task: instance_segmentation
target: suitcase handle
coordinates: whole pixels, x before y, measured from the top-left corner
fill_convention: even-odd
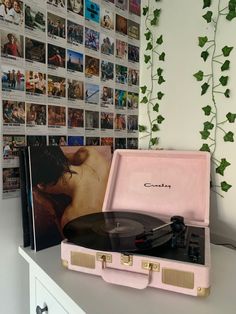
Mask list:
[[[134,272],[127,271],[125,270],[121,270],[113,268],[107,268],[107,267],[102,269],[102,271],[101,275],[104,281],[114,284],[126,286],[138,289],[143,289],[147,287],[150,281],[150,271],[146,274]]]

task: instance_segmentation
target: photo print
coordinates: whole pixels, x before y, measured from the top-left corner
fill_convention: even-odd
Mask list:
[[[24,135],[3,135],[3,158],[4,162],[7,160],[15,161],[19,161],[19,149],[25,146],[26,146],[26,140]]]
[[[138,138],[127,138],[127,148],[130,149],[138,149]]]
[[[127,97],[127,91],[118,89],[115,89],[115,108],[118,109],[122,109],[122,110],[126,109]]]
[[[24,40],[23,36],[16,33],[11,32],[3,30],[1,30],[1,56],[7,58],[14,60],[16,60],[19,58],[24,58]]]
[[[65,134],[64,136],[62,135],[49,135],[48,140],[49,138],[49,145],[52,146],[67,146],[67,140]]]
[[[102,137],[101,140],[101,146],[110,146],[111,148],[111,152],[113,152],[113,137]]]
[[[84,137],[82,136],[68,136],[68,146],[83,146],[84,144]]]
[[[127,19],[124,17],[120,15],[116,14],[116,32],[121,33],[119,34],[127,35]]]
[[[68,79],[68,99],[71,100],[83,100],[84,98],[84,83],[81,81],[76,80],[72,79]]]
[[[43,42],[38,41],[31,38],[26,37],[25,40],[25,55],[26,61],[28,61],[32,63],[35,62],[37,62],[45,64],[46,60],[46,56],[45,43]]]
[[[85,76],[87,77],[91,77],[96,76],[94,77],[99,77],[99,73],[100,59],[92,57],[92,56],[85,55]]]
[[[139,70],[130,68],[128,70],[128,85],[132,85],[139,86]]]
[[[48,13],[47,18],[48,22],[48,26],[47,24],[48,30],[48,36],[55,39],[58,38],[65,39],[66,33],[65,27],[66,23],[65,18],[61,17],[62,16],[55,15],[49,12]]]
[[[128,70],[126,66],[116,64],[115,68],[116,70],[116,80],[115,78],[116,83],[123,84],[127,84],[127,78],[128,74],[127,72]]]
[[[84,15],[83,13],[84,3],[83,5],[84,0],[67,0],[67,9],[69,12],[73,12],[75,14],[83,16]]]
[[[138,16],[142,15],[141,14],[141,0],[129,0],[129,12],[134,14]]]
[[[35,4],[34,3],[31,7],[29,4],[25,4],[25,29],[28,30],[29,30],[40,35],[42,35],[45,33],[46,27],[45,11],[44,11],[39,7],[41,6],[35,6]]]
[[[101,92],[101,105],[102,107],[106,107],[114,105],[114,93],[113,88],[105,86],[103,86]]]
[[[67,42],[75,46],[82,45],[83,45],[83,31],[84,27],[81,25],[75,23],[71,21],[67,20]]]
[[[98,137],[86,137],[86,145],[89,146],[99,146],[100,144],[100,138]]]
[[[85,112],[85,128],[88,129],[95,129],[99,128],[99,112],[95,111],[91,111],[87,110]]]
[[[3,196],[6,197],[5,194],[10,193],[16,191],[20,189],[20,174],[18,166],[13,168],[3,168],[2,172],[3,188]]]
[[[99,23],[100,13],[100,5],[96,3],[93,1],[89,0],[85,0],[85,18],[90,21],[97,23]]]
[[[51,97],[59,98],[67,96],[66,95],[66,79],[62,77],[52,75],[48,75],[48,96]]]
[[[61,47],[50,44],[48,44],[48,67],[55,69],[59,68],[57,67],[65,68],[65,49]]]
[[[139,63],[137,62],[139,62],[139,47],[129,44],[128,45],[128,61],[135,62]]]
[[[72,108],[68,108],[68,128],[83,128],[84,126],[84,110],[82,109]]]
[[[113,130],[114,115],[113,113],[105,112],[101,112],[101,129],[106,129]]]
[[[47,74],[36,71],[31,71],[27,70],[26,73],[26,93],[30,94],[31,95],[46,95],[46,89],[47,83],[46,79],[46,75]]]
[[[118,39],[116,39],[116,57],[123,60],[127,60],[128,58],[128,43]]]
[[[115,5],[122,10],[127,10],[127,0],[115,0]]]
[[[127,128],[128,132],[137,132],[138,130],[138,116],[136,115],[128,115],[127,120]]]
[[[139,40],[140,40],[140,25],[137,23],[131,20],[128,20],[128,36],[134,39]]]
[[[101,33],[100,36],[101,49],[101,53],[102,53],[109,56],[113,56],[114,54],[114,38],[110,36],[109,36],[106,34]]]
[[[74,51],[69,49],[67,49],[67,71],[72,72],[83,72],[83,54],[79,52]]]
[[[5,91],[24,91],[25,87],[24,84],[25,78],[24,69],[16,67],[17,66],[7,65],[2,65],[2,90]]]
[[[92,50],[97,51],[99,51],[99,32],[96,31],[92,29],[85,27],[85,47]]]
[[[124,114],[118,114],[118,112],[115,116],[115,130],[119,131],[123,131],[126,130],[126,115]]]
[[[27,135],[27,146],[46,146],[47,144],[47,137],[43,135]]]
[[[99,85],[87,83],[85,83],[85,103],[97,105],[99,104]]]
[[[48,8],[51,10],[56,11],[61,13],[65,13],[65,10],[66,0],[47,0]]]
[[[11,23],[17,26],[22,26],[24,22],[23,6],[23,2],[18,0],[0,0],[0,19],[5,22],[7,23]]]
[[[46,126],[47,118],[46,113],[47,115],[46,105],[40,104],[30,103],[26,103],[26,123],[28,127],[37,126]]]
[[[100,23],[101,27],[102,27],[108,30],[113,30],[114,28],[114,12],[111,11],[104,7],[102,7],[101,12],[101,16]]]
[[[114,78],[114,65],[113,63],[108,61],[102,60],[101,63],[101,79],[102,81],[106,81],[113,80]]]
[[[48,127],[56,127],[60,126],[60,127],[64,126],[65,128],[66,124],[66,108],[63,106],[52,105],[48,105]]]
[[[115,138],[115,149],[126,149],[126,138]]]
[[[3,124],[6,125],[24,125],[25,123],[25,115],[26,117],[25,110],[25,103],[20,101],[14,101],[4,100],[2,101],[3,107],[3,111],[2,109],[3,117]]]
[[[139,99],[139,95],[138,93],[130,92],[129,90],[127,98],[127,105],[128,109],[133,110],[137,110],[138,108]]]

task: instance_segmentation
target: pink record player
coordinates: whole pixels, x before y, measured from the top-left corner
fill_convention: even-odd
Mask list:
[[[210,291],[210,252],[209,219],[210,165],[210,154],[206,152],[191,151],[139,150],[116,150],[113,157],[102,212],[79,217],[65,226],[64,231],[66,239],[61,244],[61,258],[64,266],[69,269],[99,276],[109,283],[127,286],[140,289],[151,287],[163,289],[195,296],[207,296]]]

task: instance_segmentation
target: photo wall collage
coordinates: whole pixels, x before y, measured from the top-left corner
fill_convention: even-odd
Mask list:
[[[112,149],[123,148],[138,149],[138,124],[139,78],[140,29],[141,0],[35,0],[0,0],[1,86],[2,119],[3,181],[3,198],[18,196],[20,188],[19,159],[19,148],[24,146],[59,145],[110,145]]]

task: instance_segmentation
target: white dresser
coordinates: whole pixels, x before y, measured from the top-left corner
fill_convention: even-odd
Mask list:
[[[199,298],[151,288],[140,290],[108,284],[98,277],[68,270],[62,266],[60,258],[60,246],[56,246],[36,253],[27,248],[23,248],[19,247],[19,254],[29,263],[30,283],[30,314],[40,313],[57,314],[62,314],[66,313],[75,314],[85,313],[92,314],[186,314],[236,314],[236,251],[219,246],[211,245],[212,267],[212,285],[210,297],[204,298]],[[39,309],[45,309],[44,313]],[[38,313],[36,310],[38,305]]]

